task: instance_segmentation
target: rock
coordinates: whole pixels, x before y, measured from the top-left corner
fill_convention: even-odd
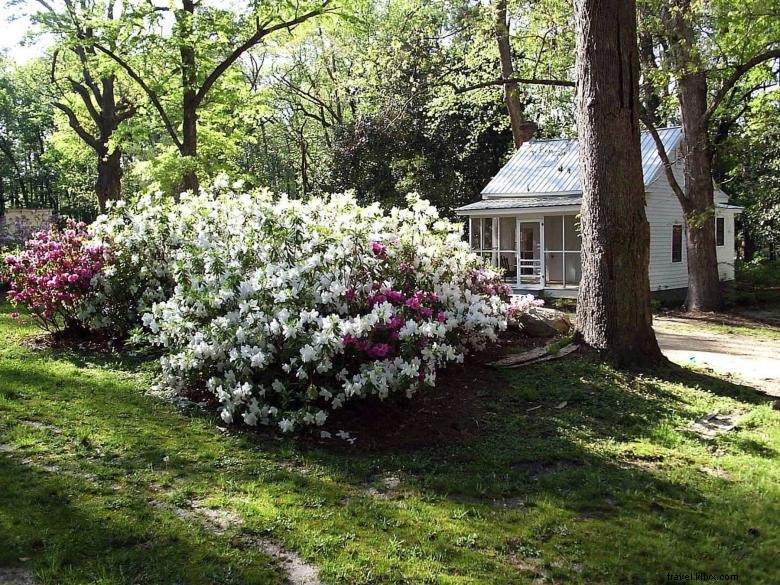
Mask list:
[[[737,426],[742,411],[737,410],[728,414],[722,414],[716,409],[700,419],[695,421],[688,427],[682,430],[684,430],[706,440],[710,440],[721,434],[734,430]]]
[[[525,333],[533,337],[551,337],[568,332],[572,326],[571,320],[567,314],[553,309],[535,307],[530,309],[520,317],[520,322]]]

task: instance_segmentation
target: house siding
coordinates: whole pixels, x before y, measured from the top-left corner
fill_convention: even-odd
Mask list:
[[[720,279],[724,281],[730,281],[735,279],[735,262],[736,258],[735,237],[735,212],[731,210],[718,209],[717,212],[717,217],[724,217],[724,246],[717,246],[717,256]],[[716,196],[716,202],[721,203],[725,203],[728,197],[723,195],[725,201],[718,201]]]
[[[683,242],[682,262],[672,262],[672,233],[673,225],[684,225],[682,208],[677,198],[669,184],[664,173],[659,173],[648,187],[646,192],[647,202],[646,213],[650,228],[650,255],[649,278],[651,291],[685,288],[688,284],[687,267],[687,251]],[[678,181],[682,186],[684,180],[682,171],[677,164],[673,172]]]
[[[647,187],[647,206],[646,211],[651,233],[649,278],[651,291],[661,291],[669,289],[688,288],[687,263],[687,248],[683,245],[681,262],[671,262],[672,225],[684,223],[682,208],[677,198],[669,184],[664,173],[660,173]],[[724,217],[724,245],[717,248],[718,271],[721,280],[726,281],[734,280],[735,276],[734,264],[736,255],[734,225],[735,212],[731,210],[716,209],[716,217]],[[684,185],[684,174],[682,166],[679,162],[674,169],[675,177],[680,185]],[[726,204],[729,196],[716,189],[714,198],[715,204]]]

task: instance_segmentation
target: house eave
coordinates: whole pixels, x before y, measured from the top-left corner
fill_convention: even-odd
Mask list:
[[[460,216],[471,217],[485,217],[526,215],[532,216],[557,213],[579,213],[581,205],[561,205],[559,206],[495,209],[456,210],[456,214]]]

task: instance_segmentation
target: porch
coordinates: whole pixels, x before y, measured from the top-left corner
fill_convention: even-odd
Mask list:
[[[470,214],[468,218],[468,232],[472,249],[503,271],[505,280],[517,293],[526,292],[537,294],[542,290],[547,296],[560,297],[576,297],[581,275],[581,239],[578,229],[577,214],[551,211],[543,214],[520,213]]]

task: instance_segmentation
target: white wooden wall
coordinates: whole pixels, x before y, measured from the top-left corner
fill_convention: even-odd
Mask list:
[[[652,291],[687,287],[688,278],[687,271],[687,253],[684,240],[682,251],[682,262],[672,263],[672,226],[676,224],[684,225],[682,209],[666,178],[665,173],[661,172],[647,188],[647,214],[651,235],[649,278]],[[725,218],[724,246],[717,248],[718,263],[721,280],[734,280],[735,245],[734,234],[734,212],[730,210],[718,209],[716,214]],[[684,184],[682,164],[678,163],[674,169],[675,175],[680,185]],[[715,191],[715,203],[727,203],[727,196],[720,191]]]

